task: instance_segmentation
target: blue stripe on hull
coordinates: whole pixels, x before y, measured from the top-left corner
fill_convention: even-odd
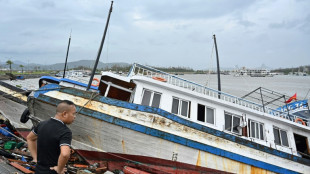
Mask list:
[[[310,166],[310,160],[306,159],[271,148],[259,144],[227,133],[193,122],[180,117],[158,108],[154,108],[152,107],[135,104],[108,98],[102,96],[98,96],[92,100],[112,105],[129,109],[138,111],[151,113],[160,115],[174,121],[178,123],[212,135],[220,137],[245,146],[277,156],[294,161],[305,165]],[[87,98],[91,98],[92,94],[91,92],[82,91],[77,89],[71,88],[66,88],[59,91],[80,97]]]
[[[139,124],[134,123],[124,120],[108,115],[95,111],[85,108],[80,111],[81,114],[93,117],[104,121],[113,124],[133,130],[139,132],[169,141],[199,150],[205,151],[210,153],[240,162],[263,169],[274,172],[279,173],[287,173],[292,174],[299,173],[284,168],[253,159],[234,153],[214,147],[207,145],[191,140],[175,135],[144,126]],[[39,100],[55,105],[58,103],[58,100],[47,96],[40,95],[38,98]],[[81,109],[78,105],[77,110]]]

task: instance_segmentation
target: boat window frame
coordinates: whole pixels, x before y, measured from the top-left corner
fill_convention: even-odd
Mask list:
[[[284,129],[282,129],[276,126],[273,126],[274,141],[275,145],[276,145],[289,148],[290,146],[289,138],[288,135],[288,131]],[[283,146],[282,134],[281,136],[281,131],[285,132],[286,133],[287,141],[288,146],[284,145]],[[277,129],[278,129],[280,141],[280,144],[276,144],[275,139],[275,134],[274,130]]]
[[[191,104],[189,100],[185,100],[178,97],[171,97],[173,98],[172,101],[171,113],[176,114],[183,117],[190,118],[190,113],[189,108],[190,110],[190,104]],[[187,116],[181,115],[182,111],[182,101],[189,103],[187,105]],[[178,113],[174,113],[172,112],[173,106],[173,101],[174,99],[178,100]]]
[[[224,131],[230,132],[231,133],[236,134],[241,136],[242,134],[242,129],[238,130],[239,132],[237,133],[233,131],[234,127],[233,128],[234,119],[233,119],[234,117],[239,118],[240,122],[239,120],[239,125],[237,126],[241,126],[242,119],[243,117],[239,115],[228,112],[224,112]],[[230,115],[232,119],[231,118],[230,130],[227,130],[226,127],[226,115]]]
[[[256,121],[257,120],[249,119],[248,124],[248,132],[249,130],[248,134],[250,138],[254,138],[258,140],[264,140],[262,141],[264,141],[266,136],[265,135],[265,127],[264,123]],[[254,124],[254,136],[252,136],[252,128],[251,123],[253,122]],[[256,137],[256,133],[257,135],[256,131],[257,130],[256,127],[258,124],[258,130],[259,134],[258,135],[260,137]],[[262,131],[262,134],[263,138],[261,139],[261,131]],[[262,125],[263,130],[261,130],[261,125]]]
[[[215,125],[216,121],[215,119],[216,119],[215,115],[216,111],[215,113],[216,109],[211,107],[210,107],[206,105],[197,103],[197,110],[199,105],[204,106],[204,121],[198,120],[198,109],[197,112],[197,121],[213,125]],[[213,111],[213,121],[215,122],[211,123],[207,122],[208,118],[207,109],[212,109]]]
[[[141,105],[145,106],[149,106],[153,107],[154,106],[151,105],[153,105],[153,101],[154,95],[155,93],[160,95],[160,98],[158,106],[159,109],[160,107],[161,101],[162,93],[155,91],[145,88],[143,88],[142,96],[141,99],[141,103],[140,101]],[[151,96],[149,102],[149,104],[147,105],[143,105],[142,103],[144,95],[144,94],[146,90],[150,92],[151,92]],[[154,107],[155,109],[156,108],[158,107]]]

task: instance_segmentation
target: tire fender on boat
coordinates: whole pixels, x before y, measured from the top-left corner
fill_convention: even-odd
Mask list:
[[[23,112],[21,116],[20,121],[21,123],[25,123],[29,120],[30,116],[29,118],[30,113],[28,108],[26,108]]]
[[[91,86],[98,87],[100,82],[101,81],[97,78],[94,78],[93,81],[97,81],[97,83],[95,84],[92,83]]]
[[[296,118],[295,121],[297,123],[301,123],[302,125],[306,125],[306,123],[300,118]]]

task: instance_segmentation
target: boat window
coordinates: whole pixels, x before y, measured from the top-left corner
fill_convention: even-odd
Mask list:
[[[123,101],[127,101],[128,102],[131,100],[133,91],[136,85],[135,84],[131,82],[127,82],[117,79],[113,78],[109,76],[102,76],[100,81],[98,89],[100,93],[100,95],[111,98]]]
[[[198,104],[198,108],[197,119],[199,121],[206,122],[212,124],[214,124],[214,109],[208,107],[204,105]]]
[[[304,158],[310,159],[310,150],[308,144],[308,138],[294,133],[294,137],[295,141],[298,154],[302,156]]]
[[[242,128],[240,127],[241,121],[241,116],[234,115],[229,113],[225,113],[225,130],[241,135]]]
[[[225,130],[231,131],[231,126],[232,128],[231,124],[232,120],[232,116],[228,114],[225,114]]]
[[[282,142],[283,145],[288,147],[289,146],[288,141],[288,139],[286,131],[280,130]]]
[[[256,138],[259,139],[264,140],[264,124],[253,120],[249,120],[250,137]]]
[[[142,103],[140,104],[144,105],[149,106],[150,101],[152,92],[148,90],[144,90],[142,101]]]
[[[215,124],[214,123],[214,109],[208,108],[207,109],[207,123]]]
[[[182,106],[181,115],[183,116],[187,116],[188,108],[188,102],[186,101],[182,101],[182,105],[180,106]]]
[[[156,92],[146,89],[144,89],[143,94],[142,100],[141,103],[142,105],[155,107],[159,108],[160,103],[161,95],[160,93]]]
[[[175,114],[184,116],[189,118],[189,110],[190,102],[188,101],[177,98],[173,98],[172,106],[172,110],[171,112]]]
[[[179,100],[174,98],[173,100],[172,107],[172,113],[177,114],[178,114]]]
[[[108,92],[107,97],[123,101],[129,101],[131,94],[131,92],[121,90],[117,88],[111,86],[109,90],[109,94]]]
[[[285,130],[282,130],[276,127],[273,128],[273,129],[275,141],[275,144],[283,146],[285,146],[289,147],[287,133]]]
[[[161,96],[161,94],[157,93],[154,93],[152,105],[152,107],[160,108],[159,107]]]

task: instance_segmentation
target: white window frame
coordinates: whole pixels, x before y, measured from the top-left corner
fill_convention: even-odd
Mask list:
[[[289,136],[288,135],[288,131],[275,126],[273,128],[273,133],[275,137],[274,129],[277,129],[279,133],[280,140],[280,144],[276,144],[274,139],[275,146],[276,145],[284,147],[290,147]],[[282,136],[281,135],[281,131],[285,132],[286,133],[288,146],[284,145],[283,144]]]
[[[249,124],[248,126],[249,130],[248,128],[249,133],[248,134],[250,138],[254,138],[259,140],[265,140],[265,128],[263,123],[250,119],[249,120]],[[252,123],[251,125],[252,121],[254,124],[254,137],[252,134],[252,125],[251,127]],[[256,126],[258,126],[258,130],[259,134],[257,135],[260,137],[256,137]],[[260,131],[262,131],[263,134],[262,137],[263,135],[262,139],[261,139],[260,135],[261,137]],[[260,130],[261,128],[260,124],[261,125],[262,125],[263,130]]]
[[[177,115],[188,118],[190,118],[190,114],[189,116],[190,112],[189,114],[190,101],[182,99],[177,97],[173,97],[171,110],[172,112],[173,104],[173,100],[175,99],[179,101],[178,104],[178,111]],[[181,115],[182,109],[182,101],[187,102],[188,103],[187,108],[187,116]]]
[[[153,98],[155,93],[160,95],[161,96],[162,96],[162,93],[161,93],[151,90],[144,88],[142,93],[141,102],[140,102],[142,106],[142,103],[145,91],[147,90],[147,91],[151,92],[151,95],[149,103],[147,106],[151,106],[152,107],[153,102]],[[161,100],[161,98],[160,99],[158,108],[160,108]]]
[[[205,120],[204,123],[211,124],[211,125],[215,125],[216,122],[215,117],[216,119],[215,114],[216,109],[202,104],[197,104],[197,109],[198,109],[198,105],[201,105],[205,107],[204,120]],[[213,111],[213,117],[214,123],[211,123],[207,122],[207,115],[208,117],[207,113],[207,109],[212,109]],[[204,122],[199,120],[198,119],[198,111],[197,112],[197,121]]]
[[[238,130],[239,132],[237,133],[233,131],[233,125],[234,117],[236,117],[240,119],[239,124],[240,127],[242,120],[242,116],[237,115],[227,112],[225,112],[224,115],[224,130],[230,132],[234,134],[242,135],[242,130]],[[231,126],[230,130],[226,130],[226,114],[231,116],[232,117],[231,122]]]

